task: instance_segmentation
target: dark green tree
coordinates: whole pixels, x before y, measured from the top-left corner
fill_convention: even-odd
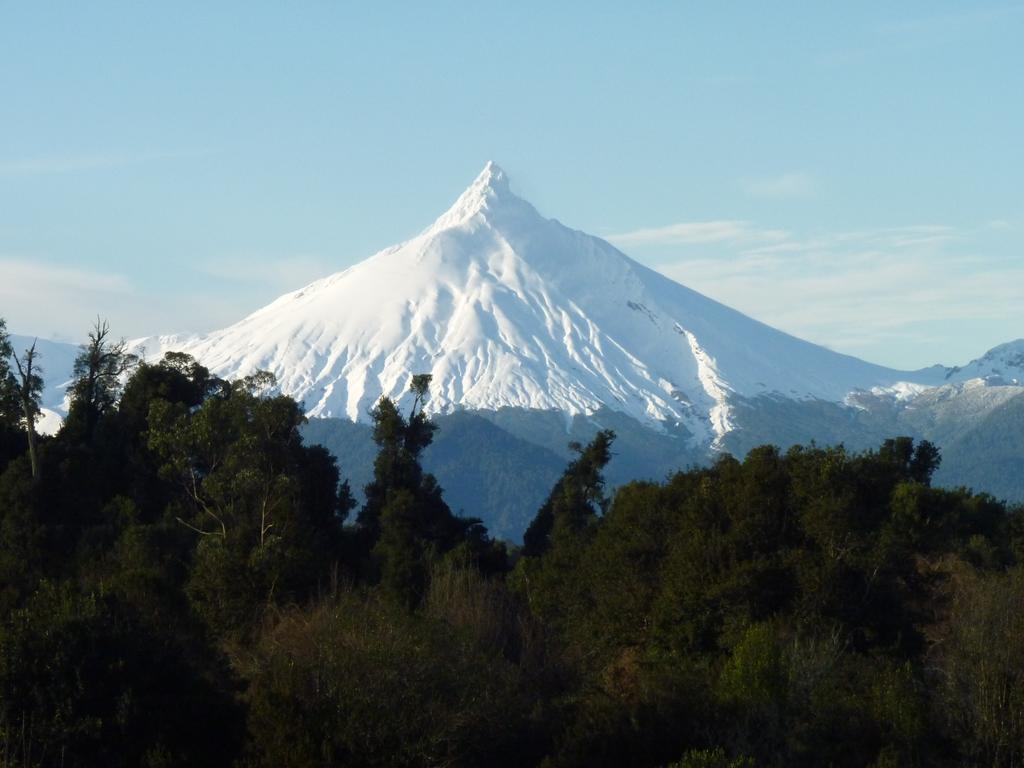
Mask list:
[[[139,362],[138,357],[128,352],[126,340],[111,341],[108,322],[97,320],[74,363],[73,371],[75,378],[70,390],[70,406],[65,428],[77,438],[88,443],[93,442],[97,426],[102,418],[111,410],[118,400],[125,378]]]
[[[5,320],[0,317],[0,472],[7,463],[25,450],[25,439],[22,427],[22,407],[19,396],[19,385],[12,369],[14,350],[7,332]]]
[[[6,321],[0,317],[0,425],[16,427],[20,419],[20,406],[17,395],[17,383],[9,364],[13,357],[14,351],[6,327]]]
[[[26,606],[10,612],[0,623],[0,759],[6,765],[45,766],[105,766],[118,767],[183,765],[216,766],[229,765],[238,747],[242,721],[229,689],[212,672],[201,673],[178,645],[147,627],[130,608],[111,595],[79,594],[71,584],[44,582]]]
[[[900,479],[926,485],[930,484],[932,476],[941,463],[941,455],[939,449],[927,440],[920,441],[915,445],[911,437],[902,436],[885,440],[878,452],[879,458],[892,466],[895,471],[899,473]]]
[[[370,553],[370,577],[378,576],[385,587],[399,603],[413,608],[425,593],[430,562],[462,544],[467,558],[479,565],[492,564],[495,559],[495,548],[477,519],[455,517],[443,499],[442,490],[432,475],[423,471],[420,461],[421,452],[431,443],[436,427],[425,413],[424,406],[429,393],[430,374],[413,375],[410,386],[414,401],[408,417],[404,417],[390,398],[382,398],[372,412],[374,424],[373,436],[379,450],[374,466],[374,479],[366,488],[366,502],[358,517],[363,550]]]
[[[253,652],[254,672],[250,689],[250,729],[254,766],[293,768],[334,765],[397,766],[527,766],[539,763],[531,714],[537,701],[526,688],[522,667],[503,656],[500,645],[505,638],[482,642],[474,633],[451,622],[410,612],[374,595],[344,592],[305,611],[286,614],[281,622],[267,632]]]
[[[21,415],[27,439],[33,477],[37,480],[41,477],[41,467],[37,436],[35,430],[35,423],[40,414],[40,401],[43,384],[38,363],[39,355],[35,341],[22,355],[13,357],[17,371],[16,389],[17,397],[21,407]]]
[[[579,617],[591,614],[595,607],[586,580],[586,553],[609,501],[605,498],[603,470],[612,456],[610,449],[615,436],[611,430],[599,431],[587,446],[572,445],[578,456],[566,469],[528,529],[524,539],[523,556],[516,567],[515,584],[528,602],[533,613],[555,630],[573,655],[582,648],[568,640]]]
[[[586,447],[575,442],[569,447],[577,453],[577,458],[571,462],[528,528],[524,536],[523,555],[530,557],[541,556],[550,548],[554,539],[560,536],[574,537],[593,523],[604,510],[607,502],[604,493],[603,469],[611,458],[611,445],[616,436],[612,430],[601,430]]]
[[[365,488],[366,501],[358,516],[358,522],[372,546],[380,535],[381,517],[390,490],[403,489],[417,492],[433,482],[433,477],[428,481],[421,467],[420,460],[423,450],[431,444],[436,427],[422,408],[429,394],[430,374],[413,375],[409,389],[415,395],[408,419],[403,416],[394,401],[387,397],[381,398],[371,413],[373,424],[373,439],[379,448],[374,464],[374,478]],[[438,492],[437,498],[432,500],[435,505],[442,503]]]
[[[199,537],[187,590],[198,611],[218,633],[243,636],[254,626],[264,607],[306,596],[327,578],[329,567],[338,555],[342,522],[352,504],[345,485],[340,485],[336,463],[321,447],[304,447],[298,430],[304,419],[300,405],[287,396],[273,395],[274,377],[262,372],[234,383],[219,395],[207,398],[196,411],[158,399],[149,407],[149,446],[162,460],[161,476],[175,484],[180,492],[168,511],[179,523]]]

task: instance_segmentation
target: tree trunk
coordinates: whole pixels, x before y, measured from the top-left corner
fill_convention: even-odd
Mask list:
[[[37,439],[34,427],[35,419],[39,412],[38,395],[44,385],[36,370],[37,355],[35,341],[31,347],[24,353],[24,365],[18,355],[13,358],[17,368],[20,380],[19,393],[25,421],[25,426],[29,449],[31,468],[33,478],[37,483],[41,474],[41,466],[39,461]]]
[[[23,407],[25,418],[25,426],[28,443],[32,476],[35,481],[39,481],[41,474],[41,470],[38,453],[37,438],[34,426],[34,415],[31,410],[31,405],[26,399],[23,403]]]

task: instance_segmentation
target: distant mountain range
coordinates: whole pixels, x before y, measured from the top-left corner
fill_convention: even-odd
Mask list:
[[[234,378],[264,369],[275,373],[282,391],[303,401],[312,420],[306,435],[333,448],[357,488],[373,456],[366,424],[371,407],[383,394],[403,402],[413,373],[433,374],[430,408],[443,428],[426,458],[457,508],[482,517],[497,534],[517,539],[541,499],[525,498],[510,506],[516,488],[550,485],[567,457],[566,443],[612,425],[620,435],[609,480],[662,476],[676,467],[706,461],[720,449],[742,454],[758,443],[837,442],[864,449],[895,433],[930,439],[942,448],[946,459],[937,479],[1024,501],[1024,339],[1002,345],[960,368],[932,367],[911,372],[885,368],[803,341],[752,319],[640,265],[608,243],[544,217],[512,192],[503,171],[490,162],[454,205],[417,237],[382,251],[356,265],[287,294],[230,327],[201,336],[159,336],[132,342],[153,358],[173,349],[190,353],[219,376]],[[66,381],[65,355],[49,347],[42,351],[50,385]],[[49,386],[45,406],[60,411],[61,389]]]

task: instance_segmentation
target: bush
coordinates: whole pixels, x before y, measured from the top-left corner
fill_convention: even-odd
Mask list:
[[[369,766],[449,765],[454,766],[529,764],[532,749],[529,700],[523,689],[519,667],[485,642],[479,634],[434,618],[410,613],[388,601],[346,592],[307,611],[293,611],[266,634],[256,651],[251,672],[250,717],[253,765],[287,767],[354,764]]]

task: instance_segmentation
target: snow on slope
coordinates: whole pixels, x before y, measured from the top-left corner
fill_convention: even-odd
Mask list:
[[[20,355],[35,343],[38,357],[37,364],[44,380],[44,386],[41,395],[41,415],[35,426],[37,431],[43,434],[55,434],[60,428],[67,412],[66,389],[73,377],[74,360],[80,350],[77,345],[15,334],[11,334],[10,339],[16,354]]]
[[[962,367],[950,369],[948,379],[952,382],[965,382],[975,379],[981,379],[988,384],[997,385],[1024,385],[1024,339],[1020,339],[997,346],[990,350],[986,354]]]
[[[512,194],[505,174],[491,162],[452,207],[417,237],[382,251],[355,266],[287,294],[230,327],[201,337],[168,336],[138,340],[153,358],[173,349],[190,353],[222,377],[239,377],[263,368],[277,375],[282,391],[303,400],[310,415],[364,419],[381,394],[403,399],[412,373],[433,373],[431,409],[444,412],[455,408],[496,409],[507,406],[590,414],[604,405],[650,423],[682,423],[701,442],[717,439],[731,429],[729,399],[774,393],[787,397],[842,401],[851,390],[893,386],[900,382],[939,384],[946,370],[934,369],[912,373],[891,370],[836,353],[772,329],[640,265],[604,241],[542,217],[529,203]]]

